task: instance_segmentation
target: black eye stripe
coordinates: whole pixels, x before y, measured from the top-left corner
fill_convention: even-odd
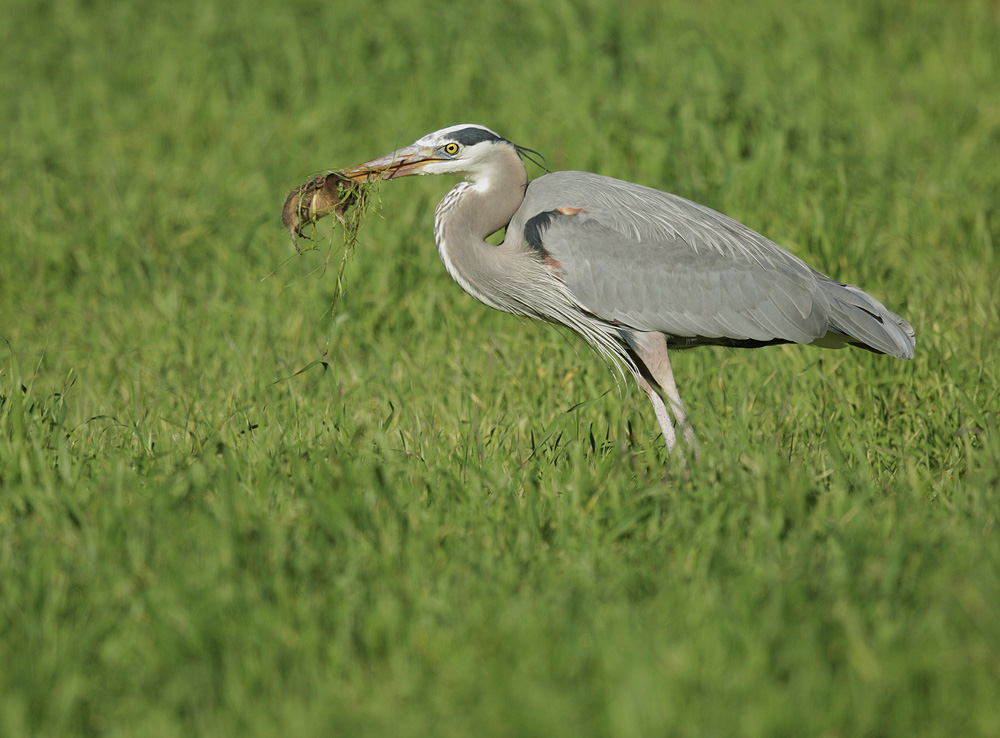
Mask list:
[[[471,146],[484,141],[502,141],[503,139],[491,132],[482,128],[470,127],[455,132],[449,137],[454,141],[464,146]]]

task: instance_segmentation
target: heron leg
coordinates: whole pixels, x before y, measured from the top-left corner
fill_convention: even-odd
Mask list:
[[[667,352],[665,339],[660,335],[663,345],[661,357],[662,360],[657,369],[650,368],[651,372],[665,394],[685,440],[685,444],[691,451],[696,461],[699,455],[699,448],[695,433],[682,402],[678,391]]]
[[[690,449],[695,459],[699,458],[699,448],[693,427],[690,423],[677,389],[668,355],[666,341],[663,334],[652,332],[632,333],[626,339],[648,373],[652,383],[640,375],[636,377],[640,386],[651,399],[667,443],[668,451],[672,451],[676,435],[663,402],[656,390],[656,385],[664,393],[685,441],[685,445]]]
[[[667,446],[668,454],[672,454],[676,441],[676,435],[673,427],[673,423],[663,399],[657,391],[646,379],[641,372],[636,375],[637,382],[642,390],[646,393],[654,408],[654,410]]]

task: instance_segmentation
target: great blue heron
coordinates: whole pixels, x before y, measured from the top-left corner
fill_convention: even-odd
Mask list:
[[[480,125],[456,125],[436,131],[401,149],[339,173],[355,182],[422,174],[452,174],[464,177],[441,201],[435,211],[434,234],[438,252],[451,277],[470,295],[498,310],[565,325],[581,335],[604,356],[627,367],[653,405],[669,453],[678,440],[661,391],[666,398],[687,445],[696,453],[696,441],[673,377],[667,349],[711,345],[753,347],[784,343],[801,343],[832,347],[852,345],[906,359],[912,358],[916,340],[910,324],[857,287],[833,281],[760,234],[722,214],[672,194],[596,174],[573,171],[549,173],[530,182],[522,158],[527,151]],[[506,227],[503,243],[492,245],[484,239]]]

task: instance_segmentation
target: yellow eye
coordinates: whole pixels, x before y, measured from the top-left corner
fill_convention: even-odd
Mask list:
[[[453,142],[449,142],[443,147],[443,151],[450,156],[457,154],[460,148],[458,144]]]

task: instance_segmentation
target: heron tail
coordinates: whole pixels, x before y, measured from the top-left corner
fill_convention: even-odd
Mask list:
[[[904,359],[912,359],[914,355],[915,333],[909,322],[886,308],[883,304],[854,285],[847,285],[825,278],[821,281],[831,306],[828,335],[815,342],[821,345],[834,346],[848,344]]]

